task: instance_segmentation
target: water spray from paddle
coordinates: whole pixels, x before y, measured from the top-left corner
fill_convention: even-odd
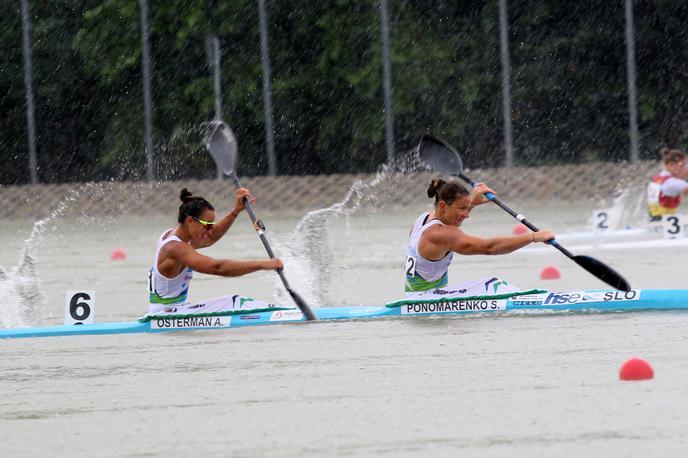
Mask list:
[[[8,269],[0,268],[0,294],[4,303],[3,312],[0,316],[1,327],[11,327],[26,326],[34,322],[33,318],[37,307],[42,303],[42,295],[38,278],[36,274],[36,262],[32,252],[37,241],[45,228],[46,219],[35,222],[29,238],[24,241],[18,263]]]
[[[617,191],[612,204],[607,211],[608,213],[608,225],[610,229],[618,230],[641,227],[647,225],[647,206],[645,202],[646,187],[644,183],[639,185],[623,187]],[[592,218],[589,223],[593,223]]]
[[[354,275],[354,267],[335,259],[330,245],[329,236],[329,225],[342,218],[348,233],[351,229],[349,218],[362,208],[372,214],[384,208],[395,198],[393,187],[394,181],[403,174],[419,169],[419,164],[412,155],[404,155],[392,164],[381,166],[378,172],[371,178],[355,180],[342,200],[328,207],[308,212],[297,224],[295,228],[282,243],[283,250],[282,257],[288,265],[300,274],[293,278],[299,289],[303,291],[309,301],[320,307],[335,306],[335,299],[330,296],[330,288],[333,277],[345,278]]]
[[[47,217],[34,222],[30,235],[23,243],[17,264],[7,269],[0,266],[0,295],[3,299],[4,304],[0,318],[0,324],[4,327],[21,327],[41,323],[40,308],[43,303],[44,299],[36,269],[37,260],[34,253],[37,245],[51,222],[58,217],[63,215],[69,203],[75,200],[76,190],[59,203],[56,209]]]
[[[215,120],[210,123],[210,129],[205,139],[206,148],[210,153],[219,170],[231,178],[237,188],[241,188],[240,180],[235,170],[238,148],[236,139],[231,129],[225,122]],[[317,319],[310,307],[302,297],[292,289],[282,269],[275,270],[283,287],[303,314],[310,322]],[[276,258],[265,234],[265,226],[261,220],[257,218],[248,199],[244,196],[243,203],[259,238],[270,258]]]

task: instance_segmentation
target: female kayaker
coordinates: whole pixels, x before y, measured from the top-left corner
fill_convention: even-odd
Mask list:
[[[686,156],[682,151],[675,149],[670,149],[665,147],[660,150],[660,154],[663,166],[663,170],[652,178],[647,188],[647,198],[651,221],[660,220],[663,215],[674,214],[681,201],[681,196],[688,193],[688,183],[685,179],[688,174],[688,170],[685,166]]]
[[[462,222],[468,218],[473,207],[489,202],[484,193],[493,191],[483,183],[478,183],[471,193],[459,183],[436,178],[430,181],[427,191],[427,196],[434,199],[434,210],[419,215],[410,232],[405,268],[406,292],[407,297],[434,295],[459,294],[465,296],[496,294],[518,291],[518,289],[495,277],[477,279],[447,288],[448,280],[448,268],[452,261],[454,253],[465,255],[494,255],[510,253],[532,243],[547,241],[554,238],[554,234],[546,230],[511,236],[484,238],[468,235],[460,229]]]
[[[236,296],[216,299],[200,304],[191,305],[186,302],[190,282],[194,271],[207,274],[229,277],[240,276],[260,270],[274,270],[282,268],[283,264],[280,259],[246,260],[216,259],[199,253],[198,249],[210,246],[222,238],[244,208],[243,199],[248,198],[251,202],[255,200],[248,189],[242,188],[236,191],[235,208],[220,220],[215,222],[216,213],[213,206],[203,197],[194,196],[185,187],[180,194],[182,204],[179,208],[176,228],[167,230],[159,237],[153,265],[149,271],[148,285],[149,293],[149,313],[157,313],[163,311],[205,313],[218,309],[233,309]],[[223,304],[217,301],[224,298]]]

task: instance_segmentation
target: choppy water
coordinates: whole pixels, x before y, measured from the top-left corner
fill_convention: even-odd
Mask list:
[[[483,317],[450,317],[305,324],[172,334],[74,337],[0,341],[0,441],[4,455],[119,456],[461,456],[684,456],[688,440],[688,397],[684,393],[688,370],[687,313],[656,313]],[[16,288],[22,250],[34,227],[32,221],[2,222],[0,264],[4,269],[2,323],[59,324],[64,316],[65,290],[83,288],[97,290],[96,321],[128,321],[146,312],[145,279],[157,236],[175,220],[124,216],[105,220],[52,218],[33,241],[36,276],[28,294]],[[418,209],[401,212],[383,209],[374,212],[359,209],[312,221],[321,227],[302,242],[292,233],[301,215],[263,215],[275,249],[287,262],[286,274],[295,288],[314,305],[377,305],[401,297],[405,238]],[[496,274],[524,288],[577,289],[603,286],[556,251],[544,249],[499,257],[459,257],[450,271],[452,281]],[[685,288],[686,246],[665,249],[615,249],[580,253],[594,255],[623,273],[635,288]],[[266,300],[287,302],[273,273],[262,273],[239,279],[222,279],[199,275],[192,282],[193,301],[237,292]],[[518,203],[518,207],[539,225],[558,231],[585,229],[591,208]],[[262,248],[244,214],[227,237],[207,251],[209,255],[242,258],[263,257]],[[478,236],[510,232],[514,221],[496,208],[481,207],[465,225],[465,230]],[[619,383],[617,372],[622,361],[640,355],[653,363],[657,377],[650,382]],[[562,270],[562,280],[544,283],[537,277],[542,267],[554,264]],[[110,252],[120,247],[129,255],[126,261],[110,261]],[[332,262],[327,270],[317,266],[320,259]]]

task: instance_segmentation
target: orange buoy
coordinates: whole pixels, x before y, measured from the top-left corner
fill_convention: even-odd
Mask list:
[[[619,371],[619,376],[620,380],[629,381],[633,381],[651,379],[654,377],[654,372],[652,366],[645,360],[641,358],[635,357],[626,361],[621,367]]]
[[[519,223],[512,229],[512,233],[515,235],[518,235],[527,233],[529,230],[526,226],[520,223]]]
[[[547,266],[541,271],[540,275],[540,279],[545,280],[554,280],[559,279],[561,278],[561,274],[558,268],[554,266]]]
[[[125,251],[121,249],[116,249],[111,252],[110,259],[114,261],[117,260],[124,260],[128,257],[127,256]]]

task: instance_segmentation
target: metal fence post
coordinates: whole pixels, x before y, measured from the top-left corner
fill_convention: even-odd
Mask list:
[[[514,166],[513,142],[512,119],[511,89],[510,82],[510,65],[509,52],[508,29],[508,17],[507,0],[499,0],[500,28],[500,51],[502,71],[502,88],[503,110],[504,136],[505,164],[508,168]]]
[[[29,157],[29,162],[30,184],[38,184],[36,141],[35,112],[35,107],[33,89],[32,64],[32,53],[30,39],[30,34],[31,26],[29,12],[29,0],[21,0],[22,24],[23,49],[24,65],[24,79],[26,94],[26,109]]]
[[[625,0],[625,36],[627,64],[628,107],[629,111],[629,132],[631,153],[630,157],[633,162],[639,161],[639,146],[637,104],[636,79],[635,54],[634,29],[633,6],[632,0]]]
[[[213,72],[214,102],[215,111],[214,120],[222,120],[221,93],[221,55],[219,39],[215,33],[209,38],[209,57]],[[219,166],[217,166],[216,173],[216,178],[219,180],[223,178],[223,173]]]
[[[387,0],[380,0],[381,18],[382,57],[383,59],[383,82],[385,106],[386,130],[386,136],[387,161],[390,165],[395,158],[394,147],[393,113],[392,108],[392,93],[393,89],[392,85],[391,66],[389,46],[389,17]]]
[[[151,71],[148,26],[148,9],[147,0],[139,0],[140,10],[141,33],[142,47],[142,63],[143,85],[144,99],[145,131],[146,169],[146,177],[148,181],[154,181],[154,160],[153,137],[152,115],[151,80]]]
[[[267,148],[268,162],[268,171],[269,175],[273,176],[277,175],[277,163],[275,153],[275,146],[273,122],[273,116],[271,90],[271,70],[269,52],[268,35],[267,31],[268,27],[268,22],[266,4],[266,0],[258,0],[260,27],[261,54],[262,72],[262,83],[265,118],[265,132]]]

